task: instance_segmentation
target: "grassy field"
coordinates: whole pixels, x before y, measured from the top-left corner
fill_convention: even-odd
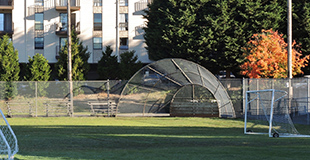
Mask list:
[[[160,160],[167,159],[171,160],[222,159],[236,160],[245,159],[257,160],[266,159],[296,159],[300,160],[305,159],[309,159],[310,138],[270,138],[266,135],[243,135],[243,120],[233,119],[205,118],[174,118],[170,117],[162,118],[115,118],[93,117],[56,117],[54,118],[9,118],[8,120],[17,136],[20,150],[15,157],[16,160],[25,160],[44,159],[48,160],[63,159],[71,159],[92,160],[96,159],[119,160],[125,159],[136,160]],[[308,126],[298,126],[304,130],[310,130]]]

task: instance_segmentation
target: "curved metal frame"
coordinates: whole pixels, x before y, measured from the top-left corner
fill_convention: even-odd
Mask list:
[[[202,86],[210,91],[218,102],[220,117],[226,117],[235,118],[235,112],[230,98],[226,90],[223,86],[221,82],[209,71],[200,65],[190,61],[182,59],[163,59],[149,64],[145,66],[135,73],[126,84],[121,93],[120,99],[119,103],[120,102],[125,90],[127,86],[136,75],[146,68],[150,69],[151,70],[170,81],[177,85],[181,88],[186,85],[192,84],[193,85],[198,85]],[[160,63],[172,63],[180,72],[185,78],[188,82],[185,84],[171,77],[168,77],[176,73],[170,73],[167,75],[151,67],[152,65],[159,64],[160,66]],[[185,72],[181,66],[180,68],[180,64],[183,64],[183,66],[187,66],[196,67],[196,72],[186,70]],[[200,82],[194,82],[188,74],[189,73],[196,75],[200,77]],[[117,104],[117,109],[118,111],[119,104]]]

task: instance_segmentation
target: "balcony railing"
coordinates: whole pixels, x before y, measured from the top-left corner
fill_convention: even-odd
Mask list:
[[[44,0],[35,0],[35,6],[44,6]]]
[[[55,2],[56,10],[61,11],[66,11],[67,9],[67,4],[68,0],[55,0]],[[70,7],[71,11],[76,11],[80,9],[80,0],[70,0]]]
[[[55,26],[56,24],[56,35],[67,35],[67,24],[64,24],[64,25],[60,23],[56,23]],[[80,34],[80,22],[76,22],[78,23],[70,26],[74,26],[76,34]]]
[[[0,9],[7,10],[12,10],[14,6],[14,0],[0,0]]]
[[[122,31],[128,31],[128,23],[126,22],[121,22],[123,23],[119,23],[119,30]]]
[[[67,7],[68,0],[56,0],[55,3],[56,1],[56,6],[62,6]],[[71,7],[80,6],[80,0],[70,0],[70,5]]]
[[[140,0],[140,1],[135,3],[134,6],[135,4],[135,13],[138,14],[143,14],[143,11],[147,9],[148,9],[148,4],[152,3],[152,0]]]
[[[119,2],[119,6],[128,6],[128,0],[120,0]]]
[[[102,6],[102,0],[94,0],[93,3],[94,6]]]

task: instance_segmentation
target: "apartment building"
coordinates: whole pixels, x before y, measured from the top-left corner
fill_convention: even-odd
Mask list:
[[[88,47],[88,50],[91,54],[89,61],[90,64],[96,64],[100,59],[103,51],[107,45],[111,45],[115,56],[127,51],[135,50],[141,62],[146,63],[150,63],[143,38],[143,28],[146,20],[143,17],[143,10],[147,8],[147,4],[150,0],[70,0],[71,5],[71,24],[75,29],[78,36],[83,45]],[[59,49],[64,45],[67,38],[67,30],[68,26],[67,13],[67,0],[0,0],[0,35],[8,34],[12,39],[14,47],[18,50],[20,63],[26,63],[29,55],[31,57],[37,53],[43,54],[50,63],[56,63]]]

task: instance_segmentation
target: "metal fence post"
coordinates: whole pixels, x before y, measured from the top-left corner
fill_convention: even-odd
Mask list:
[[[307,117],[307,123],[309,126],[309,101],[310,91],[309,89],[310,85],[309,87],[310,82],[309,84],[310,80],[310,78],[309,77],[305,77],[307,78],[307,105],[306,109]]]
[[[109,79],[107,81],[107,99],[109,103],[109,92],[110,88]]]
[[[242,80],[242,85],[243,91],[242,95],[243,94],[242,98],[243,100],[243,105],[242,112],[244,116],[245,114],[245,110],[246,104],[245,100],[246,88],[245,82],[246,80],[244,77]]]
[[[35,107],[35,117],[37,117],[37,106],[38,92],[37,82],[38,83],[36,80],[35,85],[35,104],[36,102]]]
[[[108,79],[106,84],[107,90],[107,98],[108,112],[108,116],[110,117],[111,116],[110,113],[111,109],[110,111],[111,108],[111,105],[109,99],[109,91],[110,87],[109,83],[109,79]]]

